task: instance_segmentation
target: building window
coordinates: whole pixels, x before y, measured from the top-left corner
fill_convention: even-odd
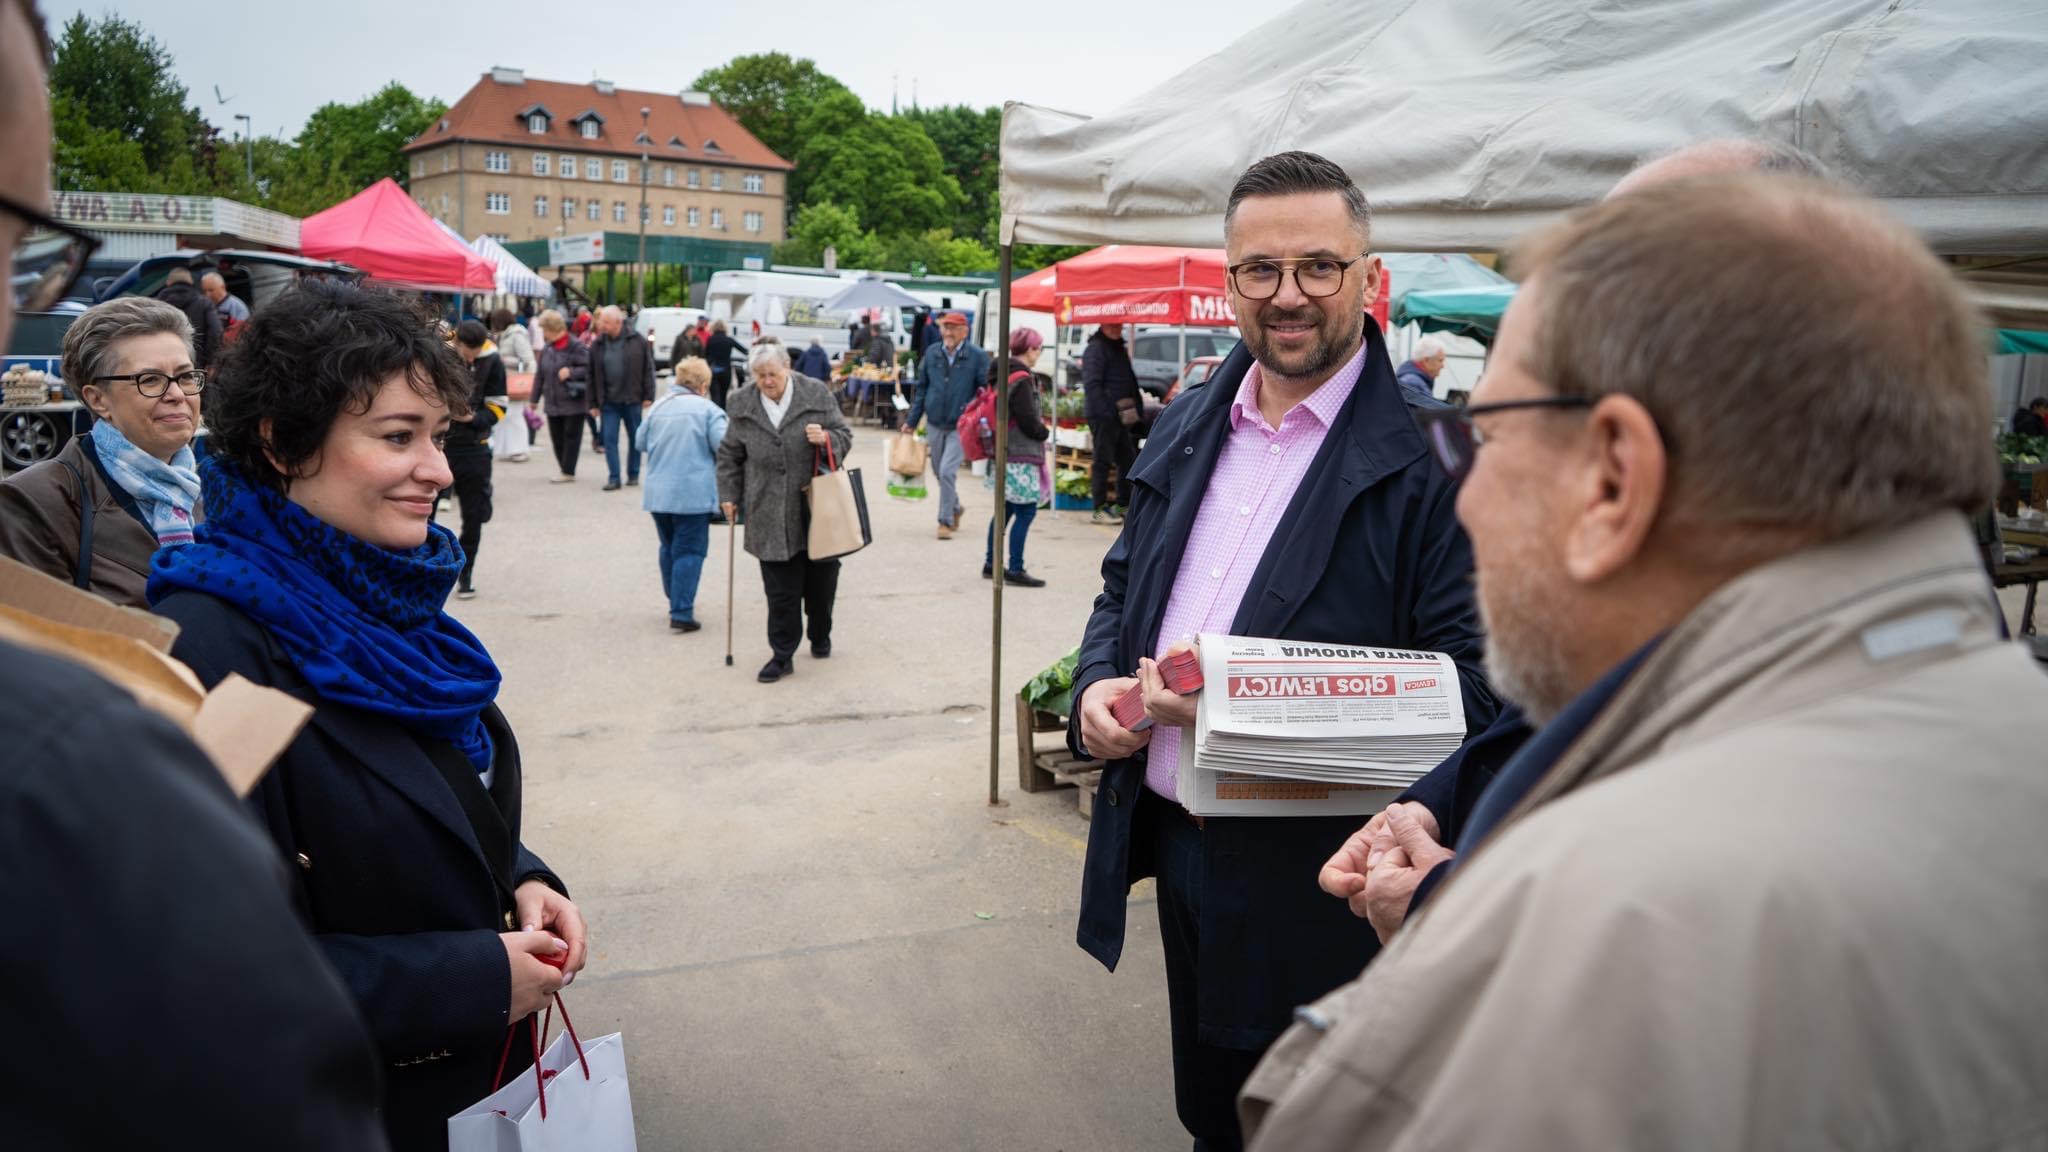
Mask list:
[[[603,165],[601,160],[595,157],[586,159],[585,174],[587,179],[593,181],[600,181],[603,177]]]
[[[486,194],[486,214],[503,215],[511,214],[511,197],[509,193],[495,192]]]
[[[612,181],[617,182],[628,182],[628,166],[625,160],[613,160],[612,165]]]
[[[599,221],[601,217],[602,206],[598,199],[592,198],[586,204],[586,218],[590,221]]]
[[[444,173],[451,170],[452,162],[452,149],[444,149],[443,154],[443,166],[442,170]]]
[[[565,197],[562,201],[562,217],[566,221],[575,219],[577,207],[577,200],[572,197]]]
[[[586,119],[581,124],[580,129],[582,137],[586,139],[597,139],[599,135],[599,123],[593,119]]]
[[[559,170],[562,178],[572,180],[577,177],[577,167],[576,158],[571,155],[560,155],[559,160]]]
[[[623,201],[615,201],[613,205],[613,218],[615,222],[625,222],[627,218],[627,204]]]
[[[665,187],[675,187],[675,170],[673,166],[665,165],[663,168],[663,183]]]
[[[750,193],[760,193],[764,191],[765,183],[763,176],[756,174],[748,174],[743,177],[743,190]]]
[[[760,233],[763,228],[763,214],[759,212],[746,212],[743,217],[743,225],[746,231],[753,233]]]
[[[689,207],[686,211],[686,222],[688,227],[695,228],[700,226],[700,209],[696,207]]]
[[[698,169],[688,169],[686,183],[688,187],[693,189],[701,187],[701,175]]]
[[[485,161],[485,171],[495,173],[509,173],[511,169],[509,153],[498,151],[486,152]]]
[[[537,113],[529,116],[527,121],[529,132],[533,134],[546,134],[548,127],[547,117]]]
[[[712,208],[710,215],[710,227],[714,230],[724,230],[724,219],[722,209],[716,208]]]
[[[676,214],[673,205],[665,205],[662,210],[663,214],[663,224],[666,226],[673,226],[676,221]]]
[[[550,175],[551,159],[549,154],[543,153],[535,153],[532,157],[532,171],[535,176],[545,177]]]
[[[549,204],[547,196],[541,195],[534,198],[534,216],[545,219],[549,214]]]
[[[412,166],[412,175],[415,177],[423,177],[425,173],[425,166],[423,158],[415,157]]]
[[[711,188],[714,190],[721,190],[724,186],[724,172],[714,171],[711,176]]]

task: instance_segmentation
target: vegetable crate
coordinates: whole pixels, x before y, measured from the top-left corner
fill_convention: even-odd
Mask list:
[[[1016,729],[1018,745],[1018,786],[1021,791],[1035,793],[1080,784],[1083,776],[1091,777],[1101,769],[1100,761],[1079,759],[1068,750],[1065,741],[1067,719],[1056,714],[1035,709],[1021,693],[1016,698]]]

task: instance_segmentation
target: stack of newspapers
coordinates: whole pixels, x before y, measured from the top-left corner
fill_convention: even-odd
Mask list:
[[[1197,815],[1361,814],[1374,811],[1456,751],[1467,736],[1457,666],[1442,653],[1204,634],[1198,639],[1203,687],[1197,697],[1197,724],[1180,732],[1179,800]]]

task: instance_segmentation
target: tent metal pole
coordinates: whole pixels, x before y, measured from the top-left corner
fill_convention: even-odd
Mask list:
[[[999,786],[1004,704],[1001,670],[1003,631],[1003,594],[1007,564],[1005,537],[1008,400],[1011,360],[1009,345],[1011,314],[1013,243],[1003,243],[999,255],[999,285],[996,417],[992,422],[993,452],[990,477],[994,494],[994,509],[989,547],[993,604],[992,618],[990,735],[988,805],[1000,805]]]

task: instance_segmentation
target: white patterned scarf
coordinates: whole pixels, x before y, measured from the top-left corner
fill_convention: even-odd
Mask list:
[[[190,544],[193,539],[193,510],[200,496],[200,480],[193,451],[189,445],[180,448],[169,462],[162,461],[135,446],[109,420],[96,421],[90,433],[98,456],[109,477],[134,499],[162,549]]]

